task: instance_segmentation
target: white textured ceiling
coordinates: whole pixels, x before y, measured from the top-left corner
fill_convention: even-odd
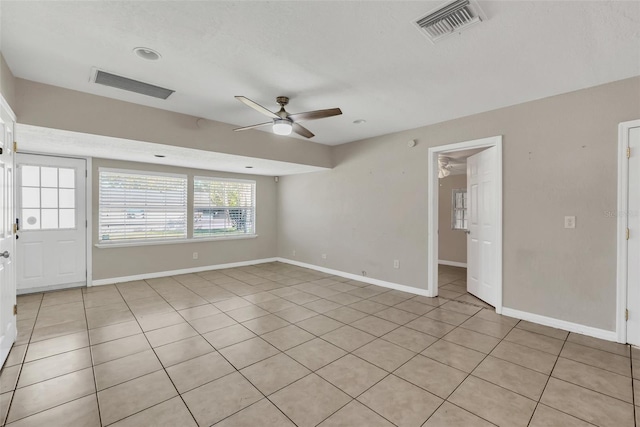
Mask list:
[[[289,112],[341,107],[345,115],[305,124],[316,134],[315,142],[332,145],[425,125],[621,79],[640,75],[640,2],[478,1],[489,19],[465,32],[433,45],[412,25],[412,21],[444,2],[418,1],[273,1],[123,1],[19,1],[1,1],[1,49],[13,74],[22,78],[243,126],[266,121],[264,117],[236,101],[233,95],[243,95],[275,110],[275,96],[290,95]],[[177,91],[166,102],[88,83],[92,66]],[[138,45],[153,48],[164,56],[154,63],[137,58],[131,50]],[[366,119],[366,124],[353,125],[355,119]]]
[[[200,150],[169,145],[153,143],[96,135],[18,124],[15,132],[20,135],[20,152],[45,153],[53,155],[103,158],[190,168],[256,175],[277,176],[323,171],[325,168],[301,164]],[[160,158],[154,155],[165,156]]]

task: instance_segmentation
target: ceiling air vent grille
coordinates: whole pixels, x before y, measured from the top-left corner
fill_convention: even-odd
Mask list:
[[[96,69],[93,80],[95,83],[141,94],[162,99],[167,99],[174,91],[172,90],[146,83],[110,73]]]
[[[480,8],[476,2],[472,0],[456,0],[427,14],[414,22],[433,43],[452,34],[458,33],[472,25],[481,22],[484,16]]]

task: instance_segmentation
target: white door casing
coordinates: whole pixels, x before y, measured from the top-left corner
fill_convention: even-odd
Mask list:
[[[630,150],[630,155],[627,159],[628,165],[627,186],[627,207],[617,214],[626,222],[626,226],[629,230],[629,237],[626,241],[627,247],[626,274],[627,290],[627,300],[626,305],[629,315],[626,326],[627,332],[627,342],[634,345],[640,345],[640,126],[625,128],[627,143]]]
[[[496,282],[498,264],[496,260],[497,214],[495,187],[496,173],[495,146],[467,158],[467,190],[468,212],[467,251],[467,291],[491,305],[496,306],[497,302],[498,286]]]
[[[13,183],[14,155],[13,150],[15,117],[6,104],[5,100],[0,95],[0,147],[2,151],[0,155],[0,268],[0,367],[3,365],[17,336],[16,319],[13,308],[16,303],[16,290],[14,260],[15,256],[15,235],[13,231],[14,216],[13,203]]]
[[[438,156],[443,154],[480,148],[492,148],[495,167],[494,193],[495,213],[495,240],[494,255],[495,265],[494,269],[496,289],[495,304],[496,313],[501,314],[503,309],[502,304],[502,136],[489,137],[428,148],[428,193],[427,218],[428,222],[427,245],[428,251],[427,268],[428,272],[427,279],[427,295],[432,296],[438,296],[438,196],[439,190],[438,167]]]
[[[17,213],[20,229],[17,244],[18,261],[17,266],[17,287],[19,293],[86,285],[87,281],[86,236],[86,212],[85,208],[86,188],[86,161],[82,159],[68,158],[28,154],[18,154],[16,161],[17,175]]]

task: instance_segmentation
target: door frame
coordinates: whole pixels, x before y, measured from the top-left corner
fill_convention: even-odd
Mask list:
[[[428,233],[427,237],[428,253],[427,267],[428,273],[427,291],[430,297],[438,296],[438,202],[439,190],[438,167],[438,156],[443,153],[474,149],[495,147],[496,165],[496,178],[495,182],[496,206],[496,253],[496,281],[497,293],[495,310],[499,315],[502,311],[502,274],[503,250],[502,191],[502,135],[432,147],[428,148]]]
[[[618,127],[618,180],[617,215],[617,276],[616,281],[617,285],[616,296],[616,329],[617,341],[620,343],[627,343],[627,330],[626,317],[628,284],[627,273],[628,250],[626,236],[626,230],[628,223],[627,214],[629,198],[628,192],[629,188],[628,184],[629,166],[627,155],[627,148],[629,145],[629,129],[636,127],[640,127],[640,119],[620,123]]]
[[[51,157],[56,157],[74,159],[85,160],[86,173],[85,182],[85,211],[86,225],[85,236],[86,240],[85,245],[86,269],[86,287],[92,287],[92,271],[93,225],[92,199],[93,193],[93,176],[92,157],[88,157],[62,154],[40,152],[30,151],[18,151],[22,154],[37,155]],[[14,215],[17,219],[18,211],[18,207],[16,203],[14,206]],[[18,191],[17,184],[17,180],[14,180],[14,193]]]

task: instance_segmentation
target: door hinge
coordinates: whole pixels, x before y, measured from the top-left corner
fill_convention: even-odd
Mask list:
[[[13,307],[13,314],[14,316],[18,314],[18,309],[17,304],[14,304]]]
[[[18,145],[17,141],[14,141],[13,144],[13,151],[16,152],[18,151]]]
[[[628,148],[627,146],[626,153],[627,158],[630,158],[631,154],[631,150],[629,146]]]
[[[625,311],[625,320],[628,321],[629,319],[629,311],[627,308]]]
[[[628,228],[626,228],[626,240],[629,240],[630,236],[630,229]]]

